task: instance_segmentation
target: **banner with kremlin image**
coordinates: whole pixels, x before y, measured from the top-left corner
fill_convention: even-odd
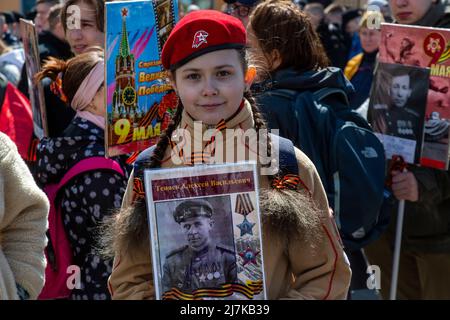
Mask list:
[[[160,56],[163,45],[178,19],[177,1],[171,0],[155,0],[153,1],[134,1],[112,2],[106,3],[106,78],[107,127],[105,131],[105,145],[108,156],[112,156],[140,151],[156,143],[160,135],[168,125],[177,105],[177,98],[175,93],[166,81],[166,74],[160,62]]]

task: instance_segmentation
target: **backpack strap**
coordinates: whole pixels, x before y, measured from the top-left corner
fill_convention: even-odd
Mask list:
[[[280,88],[274,88],[273,90],[269,91],[271,95],[275,95],[295,101],[296,97],[301,94],[307,92],[311,92],[313,96],[314,100],[321,101],[329,96],[337,94],[343,101],[347,106],[349,103],[347,95],[343,89],[336,88],[325,87],[314,91],[304,90],[306,91],[299,91],[290,89]]]
[[[92,157],[81,160],[77,163],[65,174],[57,186],[58,191],[73,178],[78,175],[85,172],[102,169],[107,169],[118,172],[119,174],[123,176],[125,175],[123,170],[117,162],[111,159],[102,157]]]
[[[337,88],[335,88],[325,87],[320,89],[313,92],[313,95],[316,100],[320,102],[321,101],[327,97],[334,94],[338,95],[343,99],[344,99],[345,104],[349,104],[347,95],[346,94],[343,89]]]
[[[268,91],[268,94],[278,96],[291,100],[295,100],[296,96],[300,93],[298,91],[289,89],[279,88],[275,88],[270,91]]]
[[[156,149],[156,145],[154,145],[142,151],[138,156],[136,160],[133,165],[134,173],[134,178],[141,178],[143,182],[143,174],[144,169],[150,169],[148,168],[144,168],[144,163],[148,161],[149,161],[153,154],[155,149]]]
[[[278,148],[279,160],[279,171],[281,175],[292,174],[298,175],[299,173],[297,159],[295,153],[294,145],[291,140],[272,134],[270,134],[273,147]]]

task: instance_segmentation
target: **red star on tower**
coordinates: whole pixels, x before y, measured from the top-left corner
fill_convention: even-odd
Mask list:
[[[127,8],[123,8],[121,12],[123,17],[127,16],[128,12]]]

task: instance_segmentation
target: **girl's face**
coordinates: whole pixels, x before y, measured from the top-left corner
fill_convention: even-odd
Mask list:
[[[176,70],[175,74],[175,78],[171,75],[172,84],[181,100],[186,111],[196,120],[209,125],[216,125],[220,120],[229,118],[236,112],[243,98],[245,88],[244,73],[240,57],[238,51],[233,49],[226,49],[205,54],[192,60]]]
[[[89,47],[93,46],[97,46],[104,47],[104,33],[97,29],[96,12],[94,8],[90,5],[80,0],[76,5],[80,8],[80,29],[76,29],[68,27],[66,31],[66,38],[70,45],[72,51],[76,55],[80,54],[86,51]],[[71,19],[69,12],[68,13],[68,20]]]
[[[430,8],[432,3],[436,3],[436,0],[389,0],[393,16],[399,24],[413,24],[424,17],[424,16]]]

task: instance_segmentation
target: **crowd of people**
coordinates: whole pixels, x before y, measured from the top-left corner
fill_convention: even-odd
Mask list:
[[[76,300],[155,299],[155,289],[147,203],[137,185],[143,185],[143,169],[167,169],[198,165],[198,155],[180,153],[174,139],[180,128],[188,131],[194,144],[195,136],[213,127],[222,132],[224,142],[211,150],[210,141],[202,141],[200,163],[207,163],[205,153],[224,162],[230,149],[244,151],[246,161],[252,158],[253,147],[265,140],[273,151],[279,141],[292,145],[293,172],[276,171],[268,175],[258,171],[266,291],[268,299],[357,299],[370,291],[372,299],[388,299],[392,275],[393,247],[396,234],[397,205],[402,199],[406,202],[397,293],[397,299],[450,299],[450,279],[445,275],[450,266],[450,171],[411,165],[399,168],[383,158],[380,190],[365,186],[372,195],[374,211],[387,211],[349,234],[345,226],[356,222],[347,219],[370,214],[364,210],[341,214],[340,208],[346,208],[342,194],[351,196],[357,190],[339,189],[333,160],[337,151],[332,149],[341,117],[371,132],[366,110],[370,94],[379,89],[373,85],[381,40],[380,22],[446,28],[450,28],[450,4],[445,0],[369,0],[362,8],[348,7],[331,0],[225,0],[221,10],[205,10],[193,3],[184,11],[180,1],[180,18],[161,49],[161,62],[168,75],[168,81],[179,98],[175,114],[155,146],[142,152],[132,166],[127,155],[105,158],[105,123],[106,109],[104,0],[37,0],[35,9],[25,17],[34,21],[38,36],[41,70],[30,79],[27,73],[24,50],[19,29],[20,13],[0,12],[0,299],[71,299]],[[236,282],[236,266],[229,249],[214,245],[214,253],[208,253],[215,211],[207,200],[184,202],[172,214],[188,238],[188,245],[166,257],[164,284],[170,290],[171,283],[188,293],[205,285],[208,274],[188,274],[186,265],[214,264],[221,267],[214,282]],[[56,293],[54,278],[66,273],[59,259],[58,220],[67,240],[68,264],[79,267],[79,276],[74,288]],[[33,132],[33,118],[30,98],[40,81],[44,90],[48,135],[40,140]],[[388,93],[398,110],[404,111],[412,90],[409,75],[394,75]],[[266,132],[248,142],[236,138],[223,128]],[[381,283],[369,290],[366,270],[369,265],[379,266]],[[80,28],[68,27],[73,4],[78,6],[81,17]],[[377,121],[374,125],[389,130],[401,130]],[[313,121],[308,132],[301,126],[306,119]],[[199,30],[209,37],[195,42]],[[262,129],[279,130],[277,138]],[[392,195],[387,206],[385,192]],[[198,133],[197,120],[204,124]],[[332,110],[324,117],[324,109]]]

